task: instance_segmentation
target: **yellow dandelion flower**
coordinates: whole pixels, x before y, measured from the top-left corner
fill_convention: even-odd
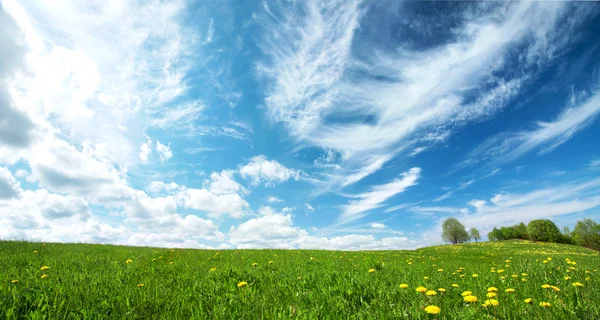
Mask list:
[[[402,289],[405,289],[409,287],[408,284],[401,284],[398,286]]]
[[[489,292],[485,295],[489,298],[492,298],[497,297],[497,293],[493,292]]]
[[[583,287],[584,285],[580,282],[575,282],[571,284],[574,286],[577,287]]]
[[[126,264],[129,264],[133,262],[131,259],[127,259],[126,262]]]
[[[498,289],[495,287],[489,287],[487,290],[487,292],[498,292]]]
[[[170,265],[173,265],[175,263],[173,262],[169,262]]]
[[[464,278],[465,276],[466,275],[462,274],[461,273],[460,278]]]
[[[463,297],[467,296],[472,295],[472,292],[470,291],[465,291],[461,294]]]
[[[441,268],[436,271],[440,272],[443,272],[443,269]]]
[[[504,291],[507,293],[514,293],[515,291],[515,289],[511,288],[509,288]]]
[[[585,279],[586,281],[590,281],[592,279],[590,277],[586,277]]]
[[[415,289],[417,291],[415,292],[424,293],[428,290],[424,287],[419,287]]]
[[[443,293],[447,291],[446,290],[445,288],[438,288],[438,291]]]
[[[499,305],[499,304],[498,300],[494,299],[489,299],[484,302],[484,305],[485,307],[490,306],[494,306],[494,307]]]
[[[42,271],[48,270],[50,268],[47,266],[43,266],[39,269]]]
[[[35,249],[33,253],[35,254],[38,254],[38,251],[36,250]]]
[[[426,307],[423,310],[429,314],[440,314],[438,313],[442,310],[438,307],[433,305],[430,305]]]
[[[548,302],[540,302],[539,305],[541,307],[549,307],[552,305]]]
[[[551,289],[555,291],[555,292],[559,292],[560,290],[561,289],[555,286],[551,286]]]
[[[273,261],[269,261],[268,264],[273,264]]]
[[[254,262],[256,263],[252,263],[253,268],[254,267],[258,266],[258,263]]]
[[[510,263],[511,261],[512,260],[507,260],[509,259],[505,260],[506,263]]]
[[[457,284],[451,284],[452,287],[457,288],[460,286]]]
[[[437,295],[437,292],[433,290],[428,290],[425,294],[428,296],[433,296]]]
[[[310,257],[311,262],[312,261],[313,261],[317,260],[313,257]]]
[[[505,270],[504,269],[500,269],[496,272],[499,273],[503,273]]]
[[[552,259],[553,258],[549,257],[545,260],[551,261]]]
[[[156,260],[156,258],[154,258],[153,257],[152,262],[155,262]]]
[[[20,281],[18,280],[14,279],[16,280],[12,280],[11,283],[14,284],[18,283]]]
[[[463,298],[465,302],[469,303],[473,303],[478,301],[478,298],[476,296],[470,295],[468,295]]]
[[[569,280],[572,278],[569,276],[564,276],[564,280]]]
[[[215,267],[214,267],[210,269],[210,272],[213,272],[217,270]]]
[[[372,268],[367,271],[370,273],[374,273],[376,270]]]
[[[548,289],[552,287],[551,286],[547,284],[543,284],[541,287],[544,289]]]
[[[144,284],[142,283],[141,283],[136,286],[140,288],[144,286]]]
[[[240,282],[237,284],[237,287],[244,287],[248,285],[248,283],[244,281]]]
[[[41,279],[46,279],[48,277],[47,274],[43,274],[41,277]]]
[[[474,278],[478,277],[478,274],[473,274],[472,277]]]
[[[527,304],[531,304],[533,302],[532,298],[528,298],[523,301]]]
[[[429,280],[429,277],[423,277],[424,280]]]
[[[522,278],[521,280],[522,282],[526,282],[528,280],[526,278]]]
[[[512,274],[511,277],[513,278],[517,278],[520,277],[516,274]]]
[[[526,275],[527,277],[527,273],[522,273],[521,276],[525,277]]]

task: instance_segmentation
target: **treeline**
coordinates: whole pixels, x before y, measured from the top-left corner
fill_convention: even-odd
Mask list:
[[[600,225],[591,219],[586,218],[577,222],[572,231],[568,227],[564,227],[561,231],[555,223],[546,219],[539,219],[530,221],[527,225],[522,223],[507,227],[495,228],[487,234],[490,241],[497,241],[517,239],[578,245],[596,250],[600,250]]]

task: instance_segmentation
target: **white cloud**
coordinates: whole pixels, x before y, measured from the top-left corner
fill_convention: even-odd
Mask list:
[[[306,231],[294,226],[293,226],[291,214],[281,214],[272,213],[256,218],[251,219],[236,227],[232,227],[229,233],[229,241],[238,248],[294,248],[294,240],[299,237],[307,235]]]
[[[279,203],[284,201],[274,196],[268,196],[265,200],[270,203]]]
[[[186,188],[182,195],[184,207],[198,210],[207,211],[210,217],[218,217],[222,215],[228,215],[235,218],[239,218],[245,215],[246,211],[249,207],[249,204],[238,194],[227,194],[217,195],[205,189]]]
[[[567,11],[563,3],[541,4],[532,2],[508,3],[495,7],[483,6],[487,11],[461,17],[463,23],[455,31],[456,37],[447,43],[420,51],[411,51],[408,47],[360,49],[360,56],[354,52],[352,44],[361,42],[360,34],[354,32],[359,28],[363,10],[358,1],[304,1],[300,9],[306,14],[295,14],[296,5],[268,6],[269,17],[261,22],[275,33],[261,44],[269,58],[256,69],[266,81],[268,89],[265,101],[268,116],[275,121],[282,122],[293,137],[311,145],[343,154],[342,172],[331,176],[339,186],[352,184],[378,170],[397,153],[410,143],[410,137],[416,133],[425,133],[431,130],[448,133],[443,129],[490,116],[516,96],[532,68],[541,66],[543,62],[560,53],[561,46],[567,45],[573,25],[555,32],[556,24]],[[523,45],[528,53],[520,67],[527,76],[506,79],[497,77],[497,72],[508,66],[504,57],[512,48]],[[369,77],[345,77],[354,73],[367,74]]]
[[[152,181],[148,187],[147,188],[148,191],[152,193],[160,193],[164,191],[168,193],[171,193],[179,189],[179,185],[173,182],[172,182],[168,184],[161,181]]]
[[[593,159],[595,160],[591,160],[589,166],[593,168],[600,167],[600,159]]]
[[[286,181],[290,179],[298,180],[300,175],[299,171],[285,167],[285,166],[274,160],[268,160],[264,155],[260,155],[251,158],[249,163],[239,168],[240,175],[246,179],[251,179],[253,184],[257,184],[264,183],[268,186],[273,186],[278,183]]]
[[[384,229],[388,227],[386,225],[382,223],[378,223],[374,222],[374,223],[369,224],[370,227],[376,229]]]
[[[156,144],[156,150],[162,163],[168,160],[173,156],[172,152],[170,148],[170,143],[166,145],[161,144],[157,139]]]
[[[238,182],[234,180],[233,175],[235,172],[232,170],[224,170],[219,173],[213,172],[210,177],[211,180],[208,189],[213,193],[219,195],[226,194],[239,193],[243,194],[247,192]]]
[[[450,198],[454,193],[453,191],[449,191],[438,197],[436,198],[432,201],[437,202]]]
[[[353,196],[353,198],[357,198],[359,200],[353,200],[343,207],[343,212],[339,219],[340,222],[349,222],[363,217],[368,211],[381,206],[381,204],[391,197],[399,193],[403,192],[409,187],[416,185],[420,176],[421,168],[415,167],[401,174],[401,178],[398,178],[389,183],[372,187],[371,191]]]
[[[151,147],[151,141],[149,140],[141,145],[140,147],[139,158],[142,163],[147,164],[149,160],[149,157],[152,152]]]
[[[305,210],[310,212],[314,212],[316,210],[308,203],[304,203],[305,209]]]
[[[0,201],[6,199],[11,199],[19,196],[21,188],[19,183],[8,169],[4,167],[0,167]]]

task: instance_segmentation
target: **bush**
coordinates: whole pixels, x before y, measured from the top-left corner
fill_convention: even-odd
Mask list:
[[[550,242],[557,242],[562,239],[562,235],[558,227],[552,221],[545,219],[531,220],[527,226],[527,231],[531,240],[535,241]]]
[[[572,234],[575,241],[578,245],[597,250],[600,250],[600,225],[588,218],[587,218],[577,222],[572,233]]]

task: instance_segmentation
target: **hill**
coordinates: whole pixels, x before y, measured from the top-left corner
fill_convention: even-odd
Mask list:
[[[0,242],[0,311],[9,319],[39,319],[43,318],[78,319],[164,319],[168,318],[197,319],[315,318],[324,319],[550,319],[600,319],[600,288],[597,270],[600,266],[600,255],[596,252],[575,246],[517,241],[507,241],[430,247],[412,251],[378,251],[356,252],[293,250],[207,250],[146,248],[105,245],[10,242]]]

